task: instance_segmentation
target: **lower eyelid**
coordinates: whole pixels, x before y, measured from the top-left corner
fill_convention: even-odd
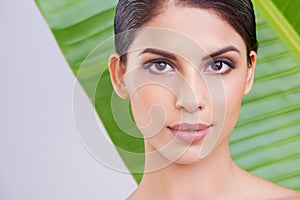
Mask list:
[[[149,72],[157,75],[170,74],[176,73],[176,68],[172,66],[169,62],[161,61],[151,61],[147,62],[147,63],[143,65],[143,69],[149,71]],[[168,65],[166,69],[168,70],[166,71],[162,71],[155,69],[155,65],[159,65],[160,64],[163,63],[167,65]]]
[[[209,63],[211,64],[206,65],[206,66],[203,70],[204,73],[214,75],[222,75],[227,73],[236,68],[234,64],[230,62],[226,61],[215,60],[211,62]],[[209,69],[208,68],[215,63],[217,62],[221,62],[226,65],[227,65],[227,69],[224,70],[226,71],[220,72]]]

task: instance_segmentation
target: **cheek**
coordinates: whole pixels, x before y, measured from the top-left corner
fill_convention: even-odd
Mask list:
[[[138,127],[143,127],[148,126],[158,121],[161,122],[165,122],[172,109],[173,102],[174,96],[171,92],[164,88],[160,86],[153,85],[149,85],[141,88],[136,91],[130,98],[133,115]]]
[[[230,125],[229,129],[233,129],[237,121],[240,111],[242,101],[244,94],[246,79],[245,77],[241,76],[237,77],[225,81],[228,81],[223,85],[225,85],[226,113],[225,123],[229,125]]]

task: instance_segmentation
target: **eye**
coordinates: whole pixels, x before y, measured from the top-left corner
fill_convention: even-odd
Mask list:
[[[211,62],[205,67],[204,72],[215,74],[224,74],[230,71],[235,68],[234,64],[230,61],[222,59],[220,60],[215,60]]]
[[[145,69],[146,69],[150,72],[154,74],[166,74],[175,72],[176,70],[169,63],[165,61],[152,61],[150,62],[145,65]]]

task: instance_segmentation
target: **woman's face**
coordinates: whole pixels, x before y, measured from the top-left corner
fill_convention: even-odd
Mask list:
[[[251,90],[256,56],[254,52],[250,53],[253,67],[249,67],[245,43],[242,38],[227,22],[211,11],[196,8],[180,7],[169,7],[142,27],[137,33],[134,41],[131,45],[127,54],[126,72],[123,79],[122,69],[110,68],[112,74],[117,74],[117,77],[111,79],[116,86],[118,81],[124,86],[118,87],[119,93],[128,92],[131,103],[134,118],[145,139],[146,154],[158,154],[170,162],[185,163],[194,163],[211,154],[217,149],[228,149],[229,136],[237,121],[243,96]]]

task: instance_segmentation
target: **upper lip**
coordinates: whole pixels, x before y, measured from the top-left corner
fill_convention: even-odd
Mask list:
[[[210,127],[210,125],[202,124],[196,124],[180,123],[182,124],[177,124],[167,127],[174,130],[183,131],[199,131],[204,130]]]

